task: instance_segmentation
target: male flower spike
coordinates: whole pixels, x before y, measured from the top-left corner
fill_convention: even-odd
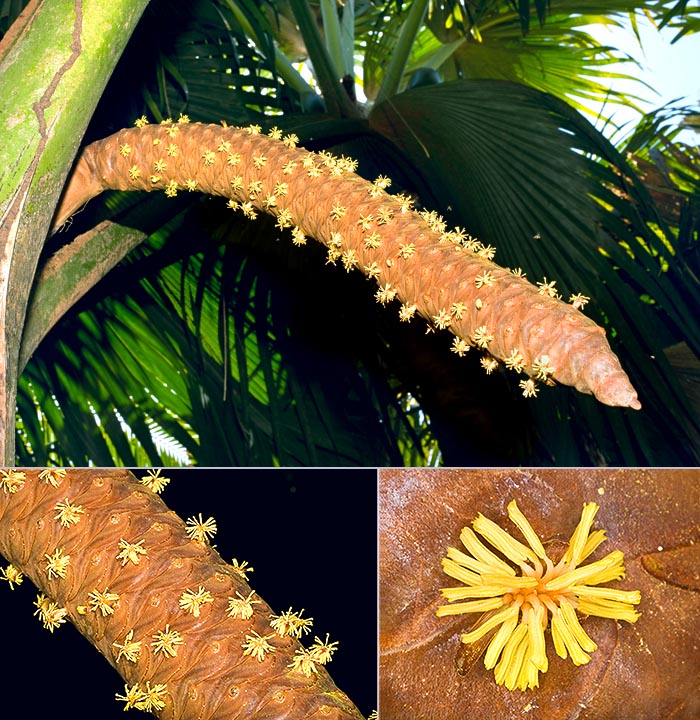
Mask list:
[[[480,513],[473,523],[473,530],[464,527],[459,537],[470,555],[450,546],[442,563],[445,573],[467,586],[441,589],[441,593],[448,601],[467,600],[437,608],[437,616],[476,612],[487,612],[476,629],[462,635],[462,643],[474,643],[499,626],[486,651],[484,661],[487,670],[495,668],[495,681],[510,690],[538,688],[540,671],[546,673],[548,666],[544,632],[551,619],[551,633],[556,653],[564,659],[569,656],[575,665],[587,664],[597,646],[580,625],[577,613],[634,622],[641,616],[633,607],[641,601],[640,591],[626,591],[596,586],[624,577],[623,552],[615,550],[596,562],[579,566],[605,539],[605,530],[590,530],[599,506],[592,502],[584,504],[581,519],[569,542],[569,547],[556,565],[547,555],[540,539],[513,499],[508,506],[508,515],[527,541],[524,545]],[[520,574],[484,544],[475,533],[480,535],[506,558],[519,567]]]

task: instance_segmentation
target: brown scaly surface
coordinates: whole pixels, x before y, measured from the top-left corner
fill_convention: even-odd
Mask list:
[[[229,598],[250,598],[251,589],[242,576],[206,543],[189,539],[184,522],[127,471],[68,470],[63,477],[54,470],[49,478],[38,470],[8,471],[0,474],[0,554],[30,578],[45,597],[47,615],[59,619],[63,613],[95,645],[131,687],[137,684],[141,692],[166,686],[153,695],[156,707],[146,708],[161,718],[212,720],[254,718],[258,720],[363,720],[360,713],[319,664],[309,675],[289,665],[302,646],[296,638],[279,635],[269,622],[274,613],[256,594],[252,617],[245,619],[228,615]],[[173,644],[175,656],[156,651],[153,636],[167,628],[181,634],[182,644]],[[275,648],[260,659],[244,652],[244,642],[256,633]],[[213,599],[200,604],[197,615],[180,605],[183,593],[201,590]],[[133,545],[141,543],[146,554],[134,550],[138,563],[118,557],[122,539]],[[47,571],[49,556],[70,557],[61,575]],[[134,662],[115,645],[127,646],[129,641],[143,643]],[[65,511],[62,517],[59,502],[81,507],[83,511]],[[103,593],[104,603],[99,602],[94,592]]]
[[[229,206],[253,219],[260,211],[276,216],[279,229],[292,228],[292,242],[302,246],[310,236],[327,246],[329,262],[341,261],[348,271],[356,267],[378,283],[377,300],[384,304],[399,299],[401,319],[408,320],[418,312],[436,329],[447,329],[455,335],[452,350],[462,356],[472,345],[489,352],[483,363],[489,373],[499,360],[532,379],[521,381],[525,396],[537,393],[535,381],[558,381],[595,396],[603,403],[640,409],[637,394],[609,346],[603,329],[576,308],[556,298],[554,287],[543,283],[538,287],[492,262],[493,251],[460,231],[448,231],[439,215],[412,211],[408,198],[387,194],[388,180],[381,178],[371,183],[354,174],[352,161],[296,148],[296,138],[271,130],[272,137],[261,135],[258,127],[236,128],[213,125],[168,122],[123,130],[84,149],[68,184],[54,224],[60,227],[83,203],[106,189],[128,190],[198,191],[229,197]]]

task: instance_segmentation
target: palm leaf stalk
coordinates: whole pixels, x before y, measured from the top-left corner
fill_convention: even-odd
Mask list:
[[[269,606],[251,590],[241,569],[225,563],[208,543],[206,521],[188,528],[152,490],[139,483],[128,471],[63,470],[4,470],[0,476],[0,551],[12,565],[3,571],[4,578],[16,583],[18,571],[28,576],[40,590],[36,613],[50,631],[69,619],[125,679],[124,707],[150,711],[162,718],[246,718],[275,719],[330,718],[336,720],[362,720],[362,716],[345,694],[336,688],[323,666],[335,649],[326,640],[304,649],[298,639],[301,616],[285,613],[276,617]]]
[[[534,284],[492,262],[493,251],[459,229],[450,232],[438,214],[412,210],[410,198],[385,192],[391,181],[383,176],[371,183],[354,174],[355,162],[325,153],[311,153],[296,147],[296,137],[273,128],[266,137],[257,125],[241,128],[192,123],[183,118],[176,123],[168,121],[153,126],[144,121],[84,148],[67,187],[53,226],[60,226],[89,199],[108,189],[131,190],[164,190],[170,197],[185,189],[229,197],[229,206],[253,219],[261,211],[275,216],[280,230],[291,229],[294,245],[303,245],[310,236],[327,246],[329,263],[340,260],[348,271],[357,267],[380,285],[375,298],[384,305],[398,298],[401,318],[409,321],[417,312],[429,321],[429,329],[447,329],[455,335],[452,350],[462,356],[472,345],[488,352],[483,365],[492,370],[498,359],[511,369],[530,377],[521,383],[525,395],[537,393],[536,380],[551,384],[553,379],[593,395],[605,404],[640,409],[637,395],[606,340],[604,330],[579,310],[582,297],[573,297],[570,305],[557,298],[553,283]]]

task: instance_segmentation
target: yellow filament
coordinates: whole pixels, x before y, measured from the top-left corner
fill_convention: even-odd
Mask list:
[[[500,608],[505,604],[502,598],[499,597],[465,602],[452,605],[440,606],[436,609],[437,616],[442,616],[453,615],[472,612],[483,612]]]
[[[543,559],[547,556],[542,544],[538,536],[527,519],[519,509],[514,499],[508,506],[508,513],[510,518],[522,533],[526,540],[537,556]]]
[[[622,552],[618,551],[613,551],[602,559],[589,565],[562,574],[546,583],[545,590],[552,592],[561,590],[572,585],[578,584],[582,581],[597,584],[602,581],[597,577],[602,573],[606,573],[611,569],[621,565],[624,556]]]
[[[597,645],[587,634],[581,626],[575,611],[572,605],[563,599],[560,605],[561,613],[566,623],[574,638],[584,651],[591,652],[597,650]]]
[[[575,567],[580,563],[583,558],[583,553],[594,518],[599,508],[596,503],[591,502],[589,503],[584,503],[581,519],[574,532],[570,540],[569,547],[564,556],[565,561]]]
[[[469,556],[454,548],[448,548],[448,558],[473,571],[480,576],[494,573],[494,567],[488,564],[484,563]],[[515,571],[512,571],[512,575],[515,576]]]
[[[586,664],[590,661],[590,657],[583,650],[577,641],[561,612],[553,613],[551,624],[552,634],[555,645],[555,649],[560,656],[565,659],[568,651],[572,661],[576,666]]]
[[[470,528],[464,527],[460,536],[460,539],[468,551],[478,560],[493,567],[496,571],[511,575],[515,575],[515,571],[509,565],[499,558],[491,551],[483,545],[474,532]]]
[[[507,609],[512,612],[497,632],[491,642],[485,655],[484,662],[486,669],[490,670],[494,668],[507,642],[514,632],[518,623],[519,608],[515,606]],[[464,634],[461,639],[464,643]]]
[[[518,606],[510,605],[505,607],[498,612],[477,628],[467,633],[462,634],[461,639],[463,643],[467,644],[475,642],[500,624],[513,620],[517,621],[519,610]]]
[[[641,595],[639,591],[627,591],[604,587],[577,586],[575,585],[569,588],[570,591],[579,596],[583,596],[589,598],[600,598],[622,603],[631,604],[638,604],[641,600]]]
[[[470,586],[481,584],[481,577],[480,575],[465,568],[449,556],[441,561],[444,572],[448,575]]]
[[[496,548],[512,561],[518,564],[521,564],[527,561],[536,562],[537,558],[533,551],[529,548],[515,539],[492,521],[480,514],[479,514],[473,523],[473,529],[484,537]]]
[[[529,643],[531,651],[529,659],[541,672],[547,672],[548,664],[545,648],[544,627],[543,623],[545,619],[544,615],[545,611],[543,605],[529,610],[527,622]]]
[[[589,536],[584,546],[580,560],[581,562],[594,552],[600,544],[606,540],[606,534],[605,530],[600,529],[592,532]]]

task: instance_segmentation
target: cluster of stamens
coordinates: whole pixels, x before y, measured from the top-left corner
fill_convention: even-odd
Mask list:
[[[206,612],[217,612],[222,601],[226,604],[225,615],[233,623],[244,622],[241,647],[242,655],[261,663],[281,648],[273,640],[286,637],[298,639],[310,631],[313,621],[290,609],[278,615],[270,615],[264,621],[270,632],[262,635],[251,627],[258,619],[255,606],[263,604],[253,591],[224,599],[214,595],[201,584],[184,590],[177,599],[180,615],[198,617]],[[117,663],[139,663],[147,653],[171,663],[186,643],[187,637],[169,623],[155,633],[147,632],[141,637],[135,637],[133,628],[121,634],[113,644],[113,654]],[[310,648],[297,647],[287,666],[290,671],[309,676],[318,672],[318,667],[330,661],[338,644],[316,637]],[[125,709],[134,708],[153,712],[161,710],[168,701],[167,684],[144,684],[125,686],[125,693],[116,697],[125,702]],[[85,595],[84,604],[75,606],[78,615],[93,615],[108,624],[119,607],[122,596],[108,587],[96,588]],[[44,482],[59,490],[67,471],[42,471],[36,481],[28,480],[26,471],[0,470],[0,490],[7,495],[19,494],[29,482]],[[118,571],[129,566],[148,562],[149,539],[145,538],[121,538],[114,550],[115,567]],[[47,580],[57,585],[64,582],[73,582],[71,558],[63,546],[57,546],[52,552],[44,554],[45,562],[43,569]],[[46,629],[52,632],[70,618],[69,610],[40,592],[35,603],[36,614]],[[64,530],[82,522],[91,515],[89,509],[66,497],[55,504],[53,521]],[[192,543],[206,545],[216,532],[216,523],[213,518],[203,519],[201,514],[190,519],[185,530]],[[140,482],[152,492],[161,492],[170,481],[158,471],[150,471]],[[0,570],[0,579],[7,581],[11,589],[23,581],[23,573],[11,564]],[[232,572],[244,581],[253,569],[247,562],[233,559]],[[171,620],[177,625],[178,613]]]
[[[382,204],[372,212],[365,211],[360,203],[356,219],[350,216],[350,203],[344,202],[340,191],[328,213],[326,232],[318,230],[316,239],[327,244],[327,263],[341,262],[347,272],[357,268],[380,286],[374,298],[383,305],[400,300],[399,315],[402,322],[410,321],[419,310],[426,317],[428,331],[449,330],[455,334],[451,350],[462,357],[473,346],[484,353],[481,364],[489,375],[500,366],[499,359],[493,353],[494,328],[475,322],[473,333],[465,333],[456,328],[465,310],[471,307],[478,314],[487,303],[480,293],[471,293],[431,314],[421,311],[415,303],[401,297],[394,282],[383,277],[398,262],[415,262],[416,244],[394,240],[390,225],[407,212],[422,218],[436,242],[451,244],[457,253],[467,253],[490,263],[496,251],[492,246],[483,244],[460,227],[450,230],[444,218],[434,211],[413,209],[414,199],[403,193],[389,195],[390,179],[381,175],[372,183],[366,183],[367,195]],[[271,169],[273,151],[254,150],[249,163],[233,148],[231,140],[221,137],[209,147],[200,148],[199,161],[205,171],[219,167],[228,178],[228,207],[253,220],[261,211],[276,217],[276,227],[289,232],[294,246],[305,246],[308,234],[304,218],[295,214],[289,191],[291,178],[300,173],[311,179],[321,178],[332,181],[344,176],[356,177],[357,162],[343,156],[338,158],[328,151],[299,153],[299,157],[281,164],[281,176],[277,177]],[[161,123],[164,135],[154,137],[152,143],[163,151],[150,168],[132,164],[124,169],[133,183],[140,185],[148,177],[153,187],[163,187],[167,196],[174,197],[179,190],[199,190],[203,183],[196,177],[171,177],[169,162],[181,155],[177,142],[181,126],[189,124],[189,118],[183,115],[175,123],[169,118]],[[497,352],[506,369],[529,375],[518,383],[525,397],[537,396],[539,382],[552,386],[555,370],[546,354],[536,357],[529,366],[523,359],[524,348],[513,347]],[[519,268],[509,272],[490,264],[477,267],[472,282],[476,291],[503,284],[508,275],[520,279],[525,276]],[[274,127],[267,133],[268,139],[279,142],[291,151],[296,149],[299,138]],[[537,284],[540,295],[560,299],[554,283],[546,279]],[[133,145],[125,141],[119,144],[119,154],[129,163],[135,156]],[[246,136],[263,136],[259,124],[235,129],[244,132]],[[582,308],[589,299],[579,294],[570,298],[575,308]],[[143,116],[135,124],[142,129],[149,123]],[[392,243],[397,247],[388,257],[385,246]],[[521,362],[512,362],[513,357],[521,358]],[[360,238],[349,237],[359,232]]]
[[[590,531],[598,506],[594,503],[584,504],[581,520],[572,536],[567,550],[556,564],[549,558],[540,539],[519,509],[514,500],[508,506],[509,517],[523,534],[527,545],[517,540],[493,522],[480,514],[473,522],[473,529],[463,528],[460,538],[469,555],[451,546],[442,562],[445,573],[463,583],[465,587],[445,588],[440,592],[453,604],[440,606],[437,610],[438,616],[477,612],[485,613],[473,629],[461,636],[464,644],[476,643],[497,628],[488,645],[484,659],[486,669],[495,669],[496,682],[509,688],[525,690],[539,686],[539,672],[547,672],[548,664],[545,643],[545,630],[550,626],[555,652],[565,660],[568,656],[576,666],[588,663],[597,645],[582,628],[577,613],[635,622],[640,615],[633,607],[641,601],[640,593],[597,586],[624,577],[623,552],[615,551],[588,565],[580,565],[606,539],[604,530]],[[476,533],[483,537],[500,555],[483,544]],[[520,571],[520,576],[507,561],[512,561]]]

